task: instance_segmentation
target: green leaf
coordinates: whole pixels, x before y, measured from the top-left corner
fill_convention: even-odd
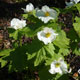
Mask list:
[[[4,49],[6,50],[1,50],[0,52],[0,56],[9,56],[7,55],[11,54],[9,53],[15,49]]]
[[[1,66],[2,69],[7,63],[7,61],[2,58],[0,58]]]
[[[46,58],[52,57],[54,53],[55,48],[54,48],[53,44],[49,44],[45,46],[43,43],[36,39],[37,40],[33,40],[31,44],[27,44],[27,50],[28,60],[33,59],[31,58],[35,58],[33,62],[34,64],[34,66],[38,66],[40,64],[42,64],[40,63],[46,60]]]
[[[80,48],[78,48],[76,47],[73,52],[74,54],[79,55],[80,55]]]
[[[70,75],[66,74],[61,75],[63,76],[57,75],[55,80],[69,80],[69,76]]]
[[[1,67],[2,68],[7,64],[7,60],[3,59],[11,54],[9,53],[15,49],[4,49],[6,50],[1,50],[0,53],[1,59],[0,57]]]
[[[28,57],[28,61],[29,60],[35,57],[35,58],[34,62],[33,60],[34,66],[40,65],[38,64],[41,63],[45,58],[45,51],[44,51],[42,42],[40,42],[40,41],[36,39],[37,40],[33,40],[32,43],[26,45],[27,49],[26,49]]]
[[[50,44],[49,44],[45,46],[44,47],[46,51],[47,51],[50,56],[53,56],[55,52],[54,53],[55,48],[51,42]]]
[[[77,9],[79,12],[80,14],[80,3],[79,3],[75,5]]]
[[[15,39],[16,41],[18,38],[18,30],[17,30],[14,32],[9,34],[10,36],[11,37]]]
[[[73,27],[71,30],[70,28],[70,30],[67,34],[68,38],[72,41],[74,41],[79,38],[75,30],[74,29]],[[72,36],[73,35],[75,36]]]
[[[63,55],[63,56],[67,56],[70,52],[69,50],[64,48],[60,48],[59,53]]]
[[[80,22],[80,18],[79,17],[75,17],[76,23]]]
[[[45,60],[46,56],[46,54],[44,48],[40,49],[36,54],[36,58],[34,64],[34,66],[38,66],[41,62]]]
[[[55,80],[56,74],[53,75],[49,73],[49,67],[42,67],[40,71],[39,69],[39,74],[40,80]]]
[[[22,15],[26,20],[28,18],[28,14],[24,14]]]
[[[16,30],[13,28],[8,28],[8,32],[10,33],[14,33]]]
[[[62,31],[57,34],[59,34],[56,38],[54,42],[53,40],[53,44],[59,47],[60,48],[68,48],[69,42],[69,40],[66,36],[65,32],[63,31]]]
[[[80,23],[79,22],[77,23],[73,23],[74,28],[80,38],[80,25],[79,27]]]
[[[13,70],[17,71],[21,71],[27,68],[27,61],[26,48],[27,50],[26,46],[21,46],[23,47],[17,47],[15,50],[11,51],[9,56],[2,58],[5,60],[11,63],[9,65],[10,71],[15,71]]]

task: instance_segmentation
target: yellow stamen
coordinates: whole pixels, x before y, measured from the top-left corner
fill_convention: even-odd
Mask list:
[[[56,63],[55,65],[56,69],[58,67],[60,67],[60,63]]]
[[[48,16],[50,16],[50,14],[51,13],[47,12],[45,14],[46,18]]]
[[[49,33],[46,33],[46,36],[45,34],[46,38],[50,37],[51,33],[47,32]]]

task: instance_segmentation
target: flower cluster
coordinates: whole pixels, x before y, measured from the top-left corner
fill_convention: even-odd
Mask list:
[[[69,41],[66,37],[65,33],[60,30],[61,36],[59,37],[59,35],[60,35],[58,31],[60,29],[55,28],[55,26],[53,26],[54,22],[55,21],[53,21],[48,24],[52,23],[52,26],[47,26],[48,25],[43,23],[47,23],[51,20],[55,20],[58,15],[58,12],[55,10],[51,8],[46,5],[42,6],[42,7],[41,9],[37,8],[34,8],[33,4],[32,3],[28,3],[30,4],[26,5],[26,9],[22,8],[27,15],[30,16],[30,17],[28,17],[29,19],[31,16],[37,18],[37,20],[41,21],[39,20],[41,20],[43,25],[42,25],[40,29],[39,27],[36,31],[36,36],[38,37],[36,37],[39,43],[41,41],[42,43],[40,44],[44,47],[41,49],[44,49],[42,50],[38,51],[36,49],[36,52],[33,53],[37,53],[40,54],[40,51],[41,51],[41,52],[43,55],[43,51],[45,55],[46,52],[46,54],[49,53],[52,55],[56,54],[55,53],[54,48],[55,50],[55,46],[59,47],[60,48],[62,48],[62,51],[65,50],[67,51],[63,46],[62,44],[61,47],[60,46],[60,44],[65,43],[67,44],[65,44],[63,44],[67,46],[68,43],[66,43],[68,41]],[[61,74],[68,73],[67,68],[67,64],[63,61],[65,60],[60,59],[58,60],[54,60],[51,64],[49,72],[52,74],[56,74],[57,73]],[[27,27],[28,23],[27,25],[26,20],[22,20],[21,18],[21,20],[17,18],[13,18],[11,21],[11,28],[14,28],[17,32],[18,30],[16,29],[24,30],[20,32],[24,34],[21,35],[25,34],[24,35],[26,34],[27,36],[27,30],[29,31],[28,33],[29,35],[30,29],[32,32],[34,29],[32,30],[31,29],[29,26],[29,28]],[[65,40],[62,41],[64,42],[59,43],[58,44],[59,40],[63,39],[62,38],[63,35],[64,37],[64,39],[68,40],[65,42]],[[51,50],[50,52],[49,49],[45,48],[44,46],[45,45],[46,47],[46,45],[50,48],[51,48]],[[41,59],[37,59],[40,60],[44,59],[42,55],[41,54],[42,59],[41,57]],[[75,0],[73,1],[76,3],[80,2],[79,1],[75,2]],[[71,4],[73,4],[72,0],[71,1],[70,5]],[[35,15],[33,15],[33,13],[35,10]],[[49,45],[53,45],[51,47]],[[38,30],[43,29],[40,31]],[[35,24],[35,22],[32,23]],[[56,42],[56,44],[53,43]],[[60,52],[62,53],[61,50]],[[46,26],[44,26],[45,24]],[[30,26],[32,27],[34,26]],[[35,25],[34,27],[35,29]],[[61,38],[59,39],[57,38]],[[37,56],[38,57],[40,55]],[[30,15],[29,14],[30,12]],[[38,21],[37,22],[38,24]],[[56,26],[56,23],[55,24]],[[43,44],[44,42],[44,45]]]

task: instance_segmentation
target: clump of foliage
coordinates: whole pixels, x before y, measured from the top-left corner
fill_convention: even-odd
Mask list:
[[[8,29],[9,35],[9,37],[13,40],[12,45],[13,46],[12,49],[8,49],[2,50],[0,52],[0,60],[2,69],[7,63],[9,71],[19,71],[26,70],[30,69],[34,71],[37,70],[39,74],[40,80],[59,80],[57,79],[64,80],[62,79],[66,77],[66,80],[69,80],[69,74],[71,74],[71,70],[69,73],[68,69],[70,69],[70,64],[68,64],[65,60],[65,56],[66,56],[72,52],[72,53],[76,55],[80,55],[80,26],[79,28],[80,22],[80,18],[76,16],[75,16],[74,12],[73,15],[72,22],[73,26],[69,31],[66,35],[66,33],[63,29],[62,31],[62,26],[65,26],[65,24],[58,21],[58,18],[59,14],[63,13],[64,14],[68,12],[76,11],[80,12],[79,5],[80,7],[80,3],[74,1],[75,2],[67,3],[68,4],[64,9],[54,8],[56,7],[49,8],[46,4],[44,7],[43,5],[41,9],[37,8],[34,8],[33,4],[29,3],[26,7],[27,8],[22,10],[24,10],[24,14],[22,14],[22,15],[25,20],[22,20],[15,18],[11,20],[11,25]],[[71,4],[74,3],[73,5]]]

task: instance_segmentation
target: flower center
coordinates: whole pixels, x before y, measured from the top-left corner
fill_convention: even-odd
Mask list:
[[[45,34],[46,38],[50,37],[51,33],[50,34],[49,32]]]
[[[47,12],[45,14],[46,18],[48,16],[50,16],[50,14],[51,13]]]
[[[56,68],[60,67],[60,63],[56,63],[55,66]]]

